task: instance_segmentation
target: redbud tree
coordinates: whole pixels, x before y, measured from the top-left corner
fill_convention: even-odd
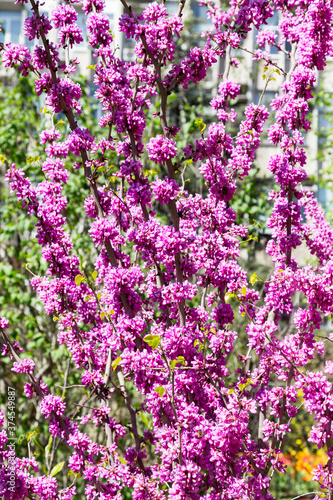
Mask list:
[[[51,436],[65,451],[66,460],[49,471],[43,469],[29,449],[28,457],[16,457],[10,422],[0,434],[0,496],[5,499],[69,500],[73,498],[109,500],[126,494],[137,500],[272,499],[270,484],[274,475],[286,472],[279,457],[285,439],[301,411],[311,415],[313,423],[308,439],[315,446],[326,450],[327,459],[312,472],[321,498],[333,499],[333,410],[332,361],[327,361],[323,371],[310,371],[308,364],[325,349],[316,332],[333,309],[333,232],[313,194],[301,184],[307,177],[303,133],[311,128],[307,115],[318,72],[324,69],[326,58],[332,54],[332,2],[325,0],[232,0],[225,10],[211,0],[203,0],[212,27],[204,35],[202,45],[193,47],[180,62],[175,63],[175,44],[182,31],[185,0],[180,0],[178,12],[169,16],[164,3],[149,3],[140,16],[123,0],[119,29],[134,42],[134,61],[119,60],[102,0],[67,1],[56,6],[50,17],[41,12],[42,3],[30,0],[32,15],[25,20],[24,31],[30,41],[37,41],[32,51],[24,45],[1,44],[3,66],[16,67],[23,76],[34,73],[36,96],[42,96],[53,117],[68,121],[65,138],[54,124],[40,134],[39,141],[45,149],[42,165],[45,180],[38,182],[8,160],[7,180],[27,216],[36,223],[37,239],[48,267],[45,275],[34,275],[30,282],[46,311],[56,319],[59,342],[71,355],[64,383],[66,387],[69,369],[79,374],[80,388],[60,395],[35,375],[35,360],[25,356],[19,344],[11,338],[11,325],[1,316],[2,355],[12,359],[11,370],[25,377],[24,396],[36,399]],[[240,243],[247,238],[248,228],[238,223],[230,202],[237,197],[237,182],[248,177],[270,112],[274,119],[267,136],[278,152],[267,161],[276,185],[269,195],[274,205],[266,223],[273,233],[266,249],[275,266],[272,274],[258,293],[256,274],[249,277],[239,262]],[[253,58],[282,73],[283,83],[267,110],[261,101],[247,105],[236,136],[227,132],[237,116],[230,103],[240,94],[240,84],[230,79],[230,67],[239,65],[237,55],[249,32],[259,30]],[[225,67],[215,96],[210,103],[217,119],[207,128],[199,121],[200,137],[180,147],[177,127],[171,126],[168,99],[176,87],[186,91],[190,82],[196,84],[209,77],[209,69],[221,57]],[[94,72],[95,96],[102,108],[98,135],[80,124],[81,88],[72,78],[79,61],[69,55],[82,40],[74,5],[80,3],[85,14],[89,43],[96,61]],[[86,273],[75,251],[65,216],[68,201],[63,193],[70,175],[75,177],[81,169],[90,192],[82,207],[94,255],[93,273]],[[184,168],[190,161],[196,166],[207,187],[205,194],[189,194],[183,181]],[[272,45],[285,52],[285,41],[291,44],[289,73],[272,61],[265,47]],[[159,133],[149,136],[148,109],[158,99]],[[313,256],[313,263],[302,267],[296,260],[294,249],[306,244]],[[265,26],[276,11],[280,14],[279,40]],[[238,343],[236,327],[238,314],[246,320],[245,341]],[[55,477],[63,466],[72,482],[64,488]],[[114,400],[121,401],[126,417],[119,420],[113,406]],[[292,327],[281,333],[281,321],[292,316]],[[171,218],[160,217],[160,205],[166,205]],[[304,297],[304,307],[295,304],[295,295]],[[109,168],[110,154],[115,158],[116,171]],[[57,30],[57,43],[50,41],[51,30]],[[59,51],[64,50],[65,62],[60,62]],[[86,405],[81,402],[82,394],[88,394]],[[119,445],[126,439],[126,451]],[[145,168],[154,173],[146,177]]]

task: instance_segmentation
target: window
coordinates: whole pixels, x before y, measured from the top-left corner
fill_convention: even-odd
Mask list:
[[[110,25],[110,29],[113,33],[115,29],[114,20],[114,14],[107,13],[109,14],[106,14],[109,19]]]
[[[21,12],[0,11],[0,23],[2,30],[0,33],[0,42],[5,43],[10,43],[17,44],[22,43],[22,17]]]
[[[193,29],[198,32],[202,32],[207,30],[211,27],[209,22],[207,19],[207,13],[208,9],[206,5],[200,6],[200,5],[198,1],[193,1],[191,4],[192,9],[193,13],[194,24]]]
[[[279,14],[277,10],[275,10],[273,16],[268,19],[268,25],[274,27],[278,25],[279,19]]]
[[[165,5],[169,14],[174,14],[178,12],[179,4],[179,2],[177,1],[172,0],[168,0]]]
[[[86,48],[87,44],[87,35],[88,37],[86,22],[87,24],[87,16],[83,13],[79,13],[77,16],[77,24],[78,28],[82,30],[82,34],[83,42],[82,42],[76,47],[85,48]]]

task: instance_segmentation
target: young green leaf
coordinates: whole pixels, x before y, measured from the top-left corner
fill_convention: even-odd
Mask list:
[[[160,342],[160,338],[159,335],[155,335],[147,334],[143,339],[144,342],[148,343],[149,346],[153,349],[157,348]]]
[[[259,282],[259,279],[256,274],[257,273],[253,273],[250,278],[250,280],[249,280],[252,285],[254,285],[258,280]]]
[[[226,303],[233,297],[235,297],[237,296],[233,293],[229,292],[225,294],[224,298]]]
[[[85,279],[85,277],[79,274],[79,276],[78,274],[75,278],[75,283],[78,287]]]
[[[155,391],[156,392],[162,397],[166,391],[165,390],[163,386],[159,386],[154,389]]]
[[[149,427],[149,421],[147,417],[141,412],[139,412],[139,414],[141,418],[142,421],[146,427]]]
[[[120,356],[114,360],[111,364],[112,369],[115,371],[121,360],[121,357]]]
[[[63,461],[64,462],[60,462],[55,466],[53,467],[51,471],[50,476],[53,477],[61,471],[63,467],[65,462]]]

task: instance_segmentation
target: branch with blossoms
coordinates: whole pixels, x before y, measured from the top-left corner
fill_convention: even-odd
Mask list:
[[[47,312],[57,319],[59,345],[65,345],[70,355],[62,395],[51,394],[44,382],[34,377],[34,361],[23,356],[11,339],[9,322],[1,318],[2,354],[14,358],[12,370],[26,375],[25,396],[38,399],[41,413],[48,423],[54,445],[46,473],[42,474],[35,456],[16,460],[14,488],[9,481],[7,436],[3,430],[0,442],[0,487],[5,499],[68,500],[78,494],[89,498],[114,499],[130,489],[134,499],[271,499],[271,483],[274,472],[285,472],[279,453],[301,406],[296,401],[302,390],[305,410],[314,420],[309,439],[319,448],[326,446],[328,461],[312,473],[328,496],[332,497],[332,362],[327,362],[324,371],[303,371],[325,349],[315,332],[333,309],[332,265],[333,233],[312,193],[300,186],[307,176],[303,132],[311,128],[307,115],[317,72],[323,69],[332,49],[332,5],[326,2],[235,1],[225,10],[210,0],[204,0],[212,28],[204,34],[204,47],[193,47],[183,59],[176,63],[176,40],[182,36],[185,1],[180,2],[178,12],[169,16],[165,4],[148,3],[140,16],[123,0],[119,28],[126,38],[134,39],[134,62],[118,59],[102,0],[83,0],[80,4],[87,17],[88,42],[96,59],[94,82],[102,111],[98,136],[80,126],[81,87],[70,78],[78,62],[68,53],[83,41],[74,6],[68,1],[57,5],[49,18],[41,12],[39,2],[30,0],[33,15],[25,20],[26,37],[42,42],[30,52],[25,46],[1,45],[4,67],[17,67],[23,75],[34,71],[36,95],[45,95],[45,104],[54,114],[63,113],[69,124],[68,134],[63,137],[55,125],[40,134],[40,143],[46,148],[42,168],[46,179],[38,184],[13,164],[6,176],[22,207],[36,221],[37,239],[49,268],[45,276],[34,275],[30,282]],[[248,104],[235,137],[227,131],[237,116],[230,103],[240,95],[241,86],[230,78],[231,68],[241,63],[235,56],[250,32],[265,25],[278,10],[282,39],[293,44],[290,69],[271,105],[275,123],[268,128],[268,138],[278,152],[267,163],[276,183],[270,197],[275,204],[267,222],[273,233],[266,249],[275,266],[260,295],[239,262],[240,244],[248,229],[238,223],[229,202],[237,195],[237,181],[247,178],[260,146],[264,125],[270,113],[263,104]],[[210,103],[217,120],[209,126],[199,123],[200,137],[180,148],[179,129],[173,126],[169,110],[169,95],[176,85],[185,89],[206,79],[219,56],[226,64],[217,93]],[[89,193],[83,207],[96,257],[91,281],[81,265],[66,225],[65,183],[82,168]],[[184,160],[195,163],[208,189],[205,195],[187,193],[179,167]],[[67,453],[65,465],[76,480],[66,488],[51,470],[60,441]],[[82,382],[74,387],[85,389],[85,399],[71,400],[66,393],[72,363]],[[159,98],[159,134],[147,138],[148,112],[153,99]],[[306,244],[319,263],[301,267],[293,251],[302,244]],[[244,317],[247,346],[237,343],[236,316]],[[258,45],[275,44],[273,34],[259,34]],[[168,205],[172,219],[165,222],[158,212],[160,205]],[[293,328],[282,334],[283,314],[292,318]],[[293,297],[301,292],[307,300],[307,307],[297,307]],[[120,421],[115,418],[114,406],[120,403],[126,416]],[[151,180],[144,175],[147,164],[159,170]],[[112,175],[106,167],[113,152],[117,157]],[[49,42],[51,30],[57,30],[58,44]],[[60,64],[59,49],[65,49],[66,63]],[[253,53],[253,59],[265,58],[260,48]],[[228,361],[234,352],[237,366]],[[129,447],[122,448],[124,438]]]

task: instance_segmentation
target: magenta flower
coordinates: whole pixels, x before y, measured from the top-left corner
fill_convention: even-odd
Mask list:
[[[148,152],[148,155],[151,161],[158,163],[163,163],[171,159],[177,155],[177,150],[175,142],[171,139],[166,138],[161,135],[157,135],[156,137],[150,139],[146,147]]]

